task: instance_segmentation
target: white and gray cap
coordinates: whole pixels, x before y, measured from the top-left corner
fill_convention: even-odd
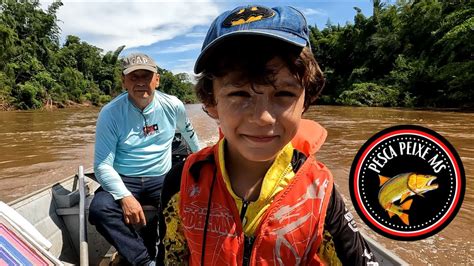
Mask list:
[[[132,53],[122,59],[122,72],[125,76],[126,75],[136,70],[147,70],[152,72],[157,73],[157,66],[155,62],[152,58],[145,54],[141,53]]]

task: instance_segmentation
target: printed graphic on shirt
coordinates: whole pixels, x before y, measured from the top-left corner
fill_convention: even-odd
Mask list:
[[[156,134],[154,133],[158,131],[158,125],[156,124],[152,125],[148,126],[146,124],[143,128],[143,131],[145,135],[146,136]]]
[[[229,231],[229,228],[232,228],[233,221],[233,217],[231,211],[227,208],[217,203],[212,203],[211,206],[212,211],[209,214],[209,226],[207,229],[207,238],[214,238],[213,233],[219,237],[230,237],[238,237],[234,231]],[[186,222],[182,224],[186,230],[204,231],[205,224],[207,212],[207,208],[199,207],[203,204],[196,202],[192,202],[183,209],[184,217],[188,217]]]
[[[356,222],[353,219],[353,215],[346,208],[345,211],[344,218],[347,220],[349,228],[354,232],[358,232],[360,230],[358,230]]]
[[[318,204],[320,209],[324,198],[329,181],[325,179],[321,185],[320,180],[316,180],[306,188],[306,192],[293,206],[285,205],[278,211],[274,213],[270,220],[273,224],[280,225],[270,234],[276,236],[275,246],[274,247],[274,256],[279,260],[281,260],[282,249],[288,249],[290,254],[294,255],[294,260],[296,265],[299,265],[303,259],[302,254],[306,255],[307,250],[302,251],[297,249],[298,245],[293,244],[286,239],[298,239],[298,237],[293,237],[293,233],[298,233],[300,227],[307,226],[308,221],[316,222],[320,217],[315,217],[313,213],[308,213],[304,214],[301,210],[301,207],[308,201],[313,201],[313,204]],[[318,235],[316,232],[315,234],[307,236],[307,239],[302,239],[301,241],[306,243],[305,247],[310,247],[312,242],[316,241]]]
[[[193,137],[195,133],[194,129],[192,125],[188,119],[187,119],[185,123],[185,128],[186,132],[190,133],[190,138],[194,138]]]
[[[357,154],[352,165],[349,183],[352,201],[361,218],[375,231],[387,237],[398,240],[416,240],[425,238],[437,233],[447,226],[455,216],[461,206],[465,191],[465,175],[461,160],[453,147],[447,140],[437,133],[424,127],[409,125],[390,127],[378,133],[364,144]]]

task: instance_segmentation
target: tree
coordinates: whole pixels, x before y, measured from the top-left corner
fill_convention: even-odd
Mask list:
[[[160,68],[158,69],[160,76],[160,83],[159,90],[177,97],[186,103],[191,103],[196,102],[197,99],[194,93],[193,88],[193,84],[188,74],[180,73],[175,75],[171,72],[164,69]]]
[[[473,68],[474,6],[473,1],[399,0],[393,5],[374,0],[374,11],[372,17],[365,17],[359,8],[355,8],[354,24],[348,24],[343,27],[330,25],[320,31],[316,28],[310,27],[310,40],[314,54],[324,71],[327,81],[320,103],[341,104],[369,104],[379,105],[380,101],[366,100],[374,97],[374,88],[394,98],[383,100],[397,106],[473,107]],[[390,93],[395,89],[399,93]]]
[[[6,0],[0,2],[0,65],[0,110],[10,109],[14,106],[21,109],[40,108],[46,104],[52,104],[61,107],[74,102],[82,103],[87,102],[97,105],[104,104],[114,96],[121,92],[121,68],[118,58],[125,46],[120,46],[114,51],[109,51],[104,54],[103,50],[87,43],[76,36],[67,36],[63,47],[59,43],[59,35],[60,29],[57,24],[56,12],[63,4],[59,1],[52,2],[45,12],[40,8],[38,0],[26,0],[22,1]],[[163,69],[165,89],[169,91],[188,102],[195,101],[189,77],[179,74],[175,75]]]

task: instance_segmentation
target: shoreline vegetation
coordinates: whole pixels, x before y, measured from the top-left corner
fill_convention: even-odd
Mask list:
[[[329,20],[322,31],[315,26],[310,26],[311,47],[327,79],[325,89],[316,104],[412,108],[416,110],[474,111],[474,62],[473,58],[474,38],[474,3],[470,1],[402,0],[394,4],[379,0],[373,0],[373,14],[367,18],[358,7],[354,7],[354,21],[345,25],[333,25]],[[55,12],[64,4],[59,1],[51,3],[47,10],[42,10],[38,0],[17,1],[5,0],[0,3],[0,79],[0,110],[55,109],[82,106],[101,106],[122,92],[119,56],[125,46],[106,52],[72,35],[67,36],[63,45],[59,43],[60,29]],[[159,68],[161,77],[160,90],[166,93],[175,95],[186,103],[197,103],[193,89],[193,78],[185,73],[174,74],[168,70]]]
[[[359,106],[343,105],[323,104],[319,104],[317,101],[313,106],[334,106],[349,107],[372,108],[387,108],[404,111],[408,110],[418,112],[416,111],[445,112],[470,113],[474,113],[474,107],[394,107],[372,106]],[[59,106],[54,104],[48,105],[44,105],[43,107],[36,109],[14,109],[16,108],[8,109],[3,109],[0,103],[0,112],[6,112],[13,111],[17,112],[28,111],[53,111],[63,109],[67,109],[101,107],[100,105],[96,105],[89,101],[80,103],[69,101],[68,102]],[[195,102],[189,102],[184,104],[201,104],[197,101]]]

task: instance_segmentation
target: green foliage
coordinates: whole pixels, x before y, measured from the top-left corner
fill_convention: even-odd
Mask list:
[[[325,28],[310,27],[310,39],[313,52],[327,79],[324,91],[318,102],[324,104],[338,104],[384,106],[474,107],[474,65],[473,61],[474,39],[474,1],[407,0],[389,1],[373,0],[374,8],[372,16],[367,17],[355,6],[354,22],[343,26],[331,24],[329,20]],[[64,106],[72,102],[88,102],[101,106],[123,90],[121,86],[121,72],[118,58],[125,46],[120,46],[114,51],[106,52],[83,41],[78,36],[67,36],[64,45],[60,45],[56,13],[63,3],[59,1],[52,2],[46,11],[41,9],[38,0],[2,0],[0,6],[0,111],[14,107],[23,109],[40,108],[50,102],[57,106]],[[175,95],[185,102],[197,102],[191,79],[186,73],[174,74],[161,68],[160,90]]]
[[[441,89],[439,97],[441,97],[440,101],[446,102],[447,104],[452,105],[459,103],[474,104],[474,75],[473,71],[474,67],[474,61],[468,61],[466,62],[455,62],[447,64],[440,68],[438,70],[435,76],[433,77],[436,82],[443,83],[447,80],[446,86]]]
[[[17,102],[16,104],[18,108],[23,109],[34,109],[43,107],[42,99],[45,93],[44,88],[37,82],[33,82],[27,81],[27,82],[16,87]]]
[[[76,36],[67,36],[63,47],[59,43],[59,35],[60,29],[57,24],[56,12],[62,5],[61,1],[53,1],[46,11],[42,10],[38,0],[27,0],[21,1],[5,0],[0,2],[0,110],[10,109],[14,107],[22,109],[33,109],[52,104],[63,107],[73,102],[80,103],[90,102],[95,105],[102,105],[108,102],[114,96],[121,92],[121,69],[118,58],[125,46],[120,46],[114,51],[110,51],[104,54],[102,49],[89,44]],[[188,77],[175,76],[169,71],[164,78],[167,90],[185,101],[190,102],[195,100]]]
[[[193,88],[194,86],[189,75],[184,73],[180,73],[175,75],[171,72],[164,69],[159,69],[160,77],[160,81],[159,90],[165,93],[169,94],[174,95],[180,99],[185,103],[192,103],[197,102],[197,97],[195,96]]]
[[[354,83],[351,89],[343,92],[335,102],[346,105],[363,106],[383,106],[390,107],[397,106],[398,99],[399,95],[399,91],[397,89],[388,87],[381,86],[374,83]]]
[[[14,84],[13,79],[9,78],[5,73],[1,72],[0,73],[0,110],[6,110],[11,108],[15,99],[11,96],[13,84]]]
[[[64,84],[66,93],[71,96],[71,100],[77,102],[82,102],[83,100],[81,96],[85,89],[86,84],[82,73],[76,69],[69,67],[65,67],[67,68],[64,68],[63,72],[60,76],[60,80],[62,84]]]
[[[310,39],[312,48],[316,58],[325,73],[327,82],[319,103],[382,106],[474,107],[473,71],[474,25],[474,1],[399,0],[394,4],[390,2],[374,1],[374,14],[370,17],[365,17],[359,8],[355,8],[354,24],[348,24],[342,27],[329,25],[321,31],[314,27],[310,27]],[[386,97],[382,97],[382,93],[387,93]]]

